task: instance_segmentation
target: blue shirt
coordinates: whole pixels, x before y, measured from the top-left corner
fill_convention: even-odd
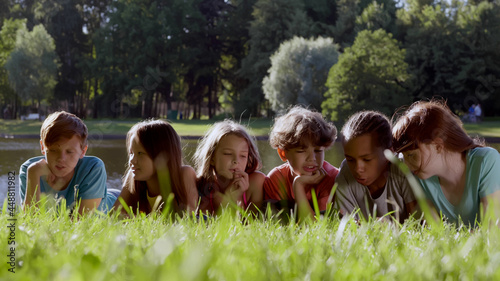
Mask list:
[[[435,207],[451,222],[458,223],[460,217],[465,225],[475,226],[476,217],[479,222],[480,207],[481,199],[499,190],[500,190],[500,155],[498,151],[490,147],[479,147],[468,151],[466,157],[466,182],[462,197],[458,205],[454,205],[449,202],[443,193],[437,176],[430,177],[426,180],[419,180],[425,193],[427,198],[431,200]]]
[[[79,160],[75,168],[75,172],[67,187],[64,190],[56,191],[50,187],[44,178],[40,177],[40,191],[56,198],[62,198],[66,199],[66,207],[71,209],[76,197],[77,200],[106,198],[107,190],[106,182],[107,176],[104,163],[99,158],[91,156],[86,156]],[[27,168],[33,163],[45,158],[42,156],[38,156],[30,159],[23,163],[20,169],[20,191],[21,199],[24,203],[26,191]],[[108,204],[107,200],[102,200],[98,208],[100,210],[106,210]]]

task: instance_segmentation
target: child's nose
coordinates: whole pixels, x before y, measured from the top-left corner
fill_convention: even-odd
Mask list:
[[[306,160],[313,161],[317,160],[316,159],[315,155],[316,156],[314,152],[308,152],[307,154],[307,158]]]
[[[60,154],[59,152],[58,159],[59,160],[65,160],[66,158],[66,153],[62,152]]]
[[[363,172],[365,169],[364,163],[361,161],[359,162],[357,162],[356,165],[356,171],[359,172]]]
[[[129,159],[129,163],[134,164],[136,163],[136,159],[135,154],[130,154]]]

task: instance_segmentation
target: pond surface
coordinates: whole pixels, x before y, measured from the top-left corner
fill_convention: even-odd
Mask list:
[[[19,185],[18,175],[20,165],[29,158],[41,155],[38,139],[0,139],[0,206],[2,205],[6,194],[8,182],[8,172],[16,172],[16,189]],[[109,188],[121,189],[121,178],[125,170],[125,165],[127,161],[127,155],[125,147],[125,139],[121,140],[97,140],[89,141],[89,146],[87,155],[96,156],[103,160],[106,167],[108,178],[107,183]],[[275,150],[270,147],[268,141],[257,141],[258,148],[262,159],[263,166],[261,171],[267,174],[271,169],[283,163],[277,154]],[[325,160],[338,168],[343,160],[343,150],[340,143],[336,142],[330,150],[326,151]],[[184,162],[189,165],[192,165],[192,157],[195,151],[198,141],[196,140],[182,140],[184,158]],[[500,143],[489,144],[500,151]],[[20,197],[15,201],[20,203]],[[15,194],[19,196],[18,189]]]

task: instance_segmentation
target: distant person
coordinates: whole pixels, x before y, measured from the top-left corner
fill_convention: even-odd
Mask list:
[[[476,123],[475,109],[476,105],[475,104],[471,104],[470,108],[469,106],[468,114],[468,118],[469,122],[474,123]]]
[[[277,150],[278,155],[285,163],[271,170],[264,185],[265,195],[265,200],[282,209],[293,209],[296,203],[300,217],[313,217],[313,209],[312,190],[314,189],[320,211],[325,211],[332,188],[339,170],[324,159],[326,150],[332,146],[337,136],[336,127],[331,123],[325,121],[320,113],[296,105],[284,115],[276,119],[272,128],[269,139],[272,147]]]
[[[378,112],[372,111],[363,111],[352,115],[342,129],[344,154],[346,158],[342,163],[336,181],[338,185],[336,193],[335,207],[340,210],[341,214],[349,214],[359,210],[360,212],[356,217],[360,219],[360,213],[366,219],[373,215],[377,218],[383,217],[388,213],[398,221],[402,223],[416,210],[417,202],[409,183],[405,176],[397,166],[390,163],[383,154],[386,149],[392,150],[392,144],[393,140],[390,123],[386,116]]]
[[[72,209],[76,202],[80,202],[78,213],[82,214],[96,209],[106,212],[112,207],[120,191],[116,190],[108,190],[106,184],[107,175],[104,164],[98,157],[85,156],[87,149],[87,127],[79,117],[63,111],[53,113],[46,118],[41,128],[41,138],[40,143],[42,156],[32,158],[23,163],[20,169],[20,194],[25,207],[37,204],[40,200],[41,192],[58,199],[65,199],[67,208]]]
[[[394,144],[395,151],[403,154],[405,161],[415,176],[417,176],[427,197],[438,211],[442,213],[450,222],[457,223],[461,220],[466,225],[475,226],[477,221],[481,221],[480,213],[493,210],[497,220],[500,209],[500,155],[498,151],[490,147],[486,147],[480,142],[469,137],[463,128],[462,123],[443,102],[435,101],[420,101],[413,104],[397,121],[393,128]]]
[[[3,111],[3,118],[7,120],[13,119],[12,118],[12,114],[10,105],[8,105],[8,107],[7,105]]]
[[[172,208],[174,212],[179,213],[196,211],[198,199],[195,180],[196,176],[193,168],[182,163],[182,150],[180,137],[169,123],[161,120],[150,120],[137,123],[127,132],[126,147],[129,156],[122,189],[120,196],[134,213],[141,212],[147,214],[165,209],[169,196],[173,195]],[[127,213],[118,199],[114,206],[124,214]]]
[[[482,120],[482,112],[481,105],[479,103],[475,106],[474,111],[474,113],[476,121],[476,122],[480,123]]]
[[[253,139],[249,134],[244,126],[229,119],[216,123],[208,130],[199,144],[193,157],[198,177],[198,191],[201,197],[199,207],[202,212],[211,215],[216,214],[219,209],[233,203],[243,208],[258,212],[262,204],[263,196],[262,186],[266,176],[260,172],[261,161],[258,149]]]

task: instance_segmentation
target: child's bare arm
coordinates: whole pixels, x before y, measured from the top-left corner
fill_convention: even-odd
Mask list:
[[[188,213],[195,212],[197,211],[198,205],[197,207],[198,201],[198,191],[196,187],[196,175],[195,171],[192,167],[188,166],[183,166],[181,170],[182,175],[185,188],[186,188],[187,202],[187,206],[186,210]]]
[[[322,168],[317,171],[312,175],[302,176],[296,176],[293,183],[293,187],[296,201],[298,206],[298,210],[299,220],[303,221],[306,217],[313,218],[314,216],[314,212],[309,203],[307,197],[307,192],[306,187],[319,184],[326,174],[325,170]]]
[[[483,204],[483,212],[484,216],[486,216],[486,219],[491,219],[491,222],[496,222],[497,226],[500,226],[500,225],[497,221],[500,216],[500,190],[498,190],[480,199],[482,206]],[[481,218],[481,220],[485,219],[485,218]]]
[[[113,206],[113,210],[121,210],[121,214],[128,214],[126,210],[123,207],[120,201],[121,197],[125,203],[126,203],[127,207],[131,207],[134,208],[133,211],[135,214],[135,209],[137,206],[138,201],[139,203],[139,197],[137,192],[133,194],[130,191],[128,187],[124,186],[122,189],[120,194]]]
[[[24,204],[25,208],[29,206],[34,205],[40,200],[40,177],[46,176],[51,172],[45,159],[41,159],[41,160],[31,164],[27,169],[26,194]]]
[[[102,198],[98,198],[94,199],[82,199],[79,208],[78,213],[81,215],[88,213],[89,213],[94,210],[100,205]]]
[[[249,175],[249,187],[247,193],[248,194],[247,198],[249,201],[251,203],[249,207],[252,211],[257,212],[262,207],[263,197],[263,188],[264,182],[266,178],[266,175],[261,172],[257,171]]]

